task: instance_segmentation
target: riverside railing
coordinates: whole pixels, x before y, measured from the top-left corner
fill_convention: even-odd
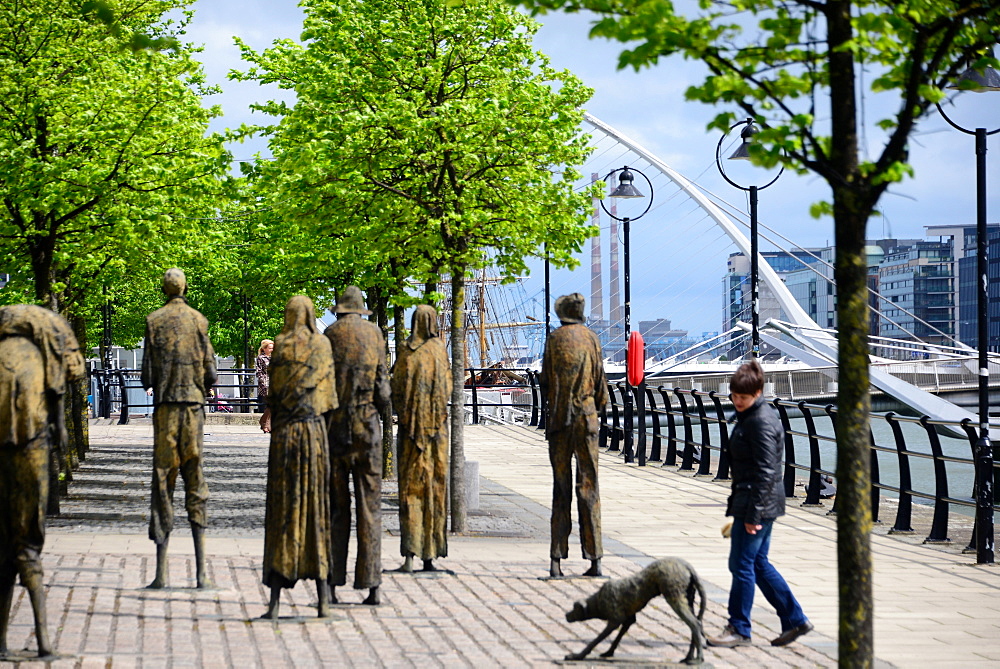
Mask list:
[[[976,427],[970,421],[952,422],[900,415],[896,412],[871,413],[871,500],[873,521],[880,522],[880,512],[890,498],[897,499],[891,533],[912,533],[913,502],[928,504],[933,508],[933,519],[925,543],[948,543],[949,510],[954,509],[973,517],[976,508],[974,446],[977,438]],[[604,421],[602,447],[620,454],[626,462],[655,463],[719,480],[729,480],[728,444],[733,409],[726,393],[662,385],[631,387],[621,382],[609,384],[610,402]],[[836,477],[836,406],[775,398],[768,401],[776,409],[785,432],[784,479],[786,497],[796,497],[796,485],[805,486],[804,506],[820,506],[824,479]],[[1000,470],[994,461],[994,510],[1000,510]],[[947,432],[963,434],[964,438],[949,437]],[[830,512],[836,514],[836,498]]]
[[[521,424],[531,426],[537,426],[541,419],[541,398],[537,372],[523,368],[510,368],[491,367],[487,368],[466,368],[465,409],[467,419],[473,424],[493,423],[506,424]]]
[[[891,497],[896,500],[891,533],[912,533],[913,504],[922,502],[934,510],[926,543],[948,542],[949,511],[954,509],[972,516],[976,506],[973,450],[976,439],[975,425],[873,411],[870,451],[872,480],[871,500],[873,521],[878,522]],[[609,383],[610,402],[601,422],[601,447],[643,467],[651,462],[719,480],[729,480],[728,443],[733,412],[727,389],[701,390],[703,379],[675,378],[670,385],[645,385],[633,389],[622,382]],[[803,506],[822,505],[823,479],[836,476],[836,406],[777,398],[769,400],[777,411],[785,433],[784,483],[787,497],[797,497],[796,487],[805,486]],[[464,409],[470,423],[511,423],[544,428],[545,410],[537,373],[526,368],[467,368]],[[151,400],[141,388],[138,369],[92,371],[98,391],[98,412],[104,418],[120,412],[119,423],[126,424],[130,413],[152,413]],[[220,378],[233,382],[217,384],[216,388],[240,389],[244,397],[223,397],[224,392],[206,402],[209,411],[250,410],[257,402],[253,395],[253,369],[220,369]],[[994,461],[994,508],[1000,511],[1000,470]],[[963,434],[959,440],[942,432]],[[837,512],[835,499],[830,513]]]
[[[541,420],[541,399],[536,372],[523,368],[491,368],[467,368],[466,398],[465,407],[468,418],[473,424],[498,423],[538,425]],[[106,419],[118,413],[120,424],[128,424],[131,414],[152,414],[152,398],[145,393],[140,380],[140,369],[97,369],[90,372],[96,390],[96,415]],[[205,405],[210,412],[249,412],[257,407],[255,373],[253,369],[218,369],[219,381],[213,388],[213,395],[206,399]]]
[[[96,392],[95,412],[98,417],[108,418],[117,413],[119,417],[119,424],[128,424],[130,416],[134,414],[152,414],[152,397],[147,395],[141,384],[141,369],[99,369],[89,372]],[[219,381],[212,388],[212,394],[206,400],[205,405],[210,412],[230,412],[250,413],[258,404],[258,400],[254,397],[256,389],[255,369],[232,368],[218,370]]]

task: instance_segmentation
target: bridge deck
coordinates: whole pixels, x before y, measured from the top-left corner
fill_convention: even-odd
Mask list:
[[[50,624],[58,651],[67,657],[53,666],[322,666],[550,666],[594,636],[601,626],[594,623],[566,623],[563,614],[574,600],[592,592],[599,584],[591,579],[539,580],[547,571],[550,477],[545,444],[538,431],[526,428],[466,426],[466,457],[479,462],[482,490],[480,511],[470,513],[468,535],[450,538],[450,557],[437,562],[456,574],[418,577],[387,574],[383,583],[383,605],[374,610],[354,604],[336,608],[333,621],[314,621],[315,591],[302,585],[283,595],[283,615],[301,617],[275,625],[251,620],[264,611],[267,598],[260,581],[267,438],[252,426],[207,426],[206,473],[210,487],[209,570],[219,589],[192,591],[192,551],[178,491],[178,528],[170,545],[172,589],[153,593],[140,588],[151,579],[155,550],[145,535],[152,430],[148,420],[128,426],[92,425],[92,452],[76,476],[61,516],[51,520],[45,554]],[[970,556],[874,535],[876,653],[879,666],[1000,666],[997,621],[1000,617],[1000,570],[972,566]],[[727,542],[720,536],[727,486],[655,466],[639,468],[606,453],[600,461],[607,574],[622,577],[653,557],[676,555],[690,560],[706,582],[710,600],[705,622],[710,634],[725,621]],[[837,611],[834,520],[818,510],[801,508],[793,502],[775,530],[773,556],[818,629],[787,648],[772,648],[767,641],[777,634],[778,620],[765,605],[755,612],[754,646],[734,650],[707,649],[706,660],[716,667],[835,667]],[[639,666],[678,660],[686,651],[685,629],[662,601],[653,601],[623,641],[618,656]],[[386,568],[399,563],[394,483],[385,483],[383,557]],[[18,588],[9,638],[11,649],[32,648],[30,606]],[[565,566],[566,573],[580,574],[586,566],[575,548]],[[362,594],[339,587],[341,599],[359,603]]]

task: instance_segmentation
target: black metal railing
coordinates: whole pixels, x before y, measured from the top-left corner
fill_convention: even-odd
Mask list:
[[[152,397],[146,394],[140,379],[141,371],[136,369],[97,369],[91,371],[92,387],[96,388],[95,412],[98,417],[111,418],[114,413],[119,415],[119,424],[128,424],[130,416],[134,414],[152,414]],[[259,403],[255,396],[256,386],[255,370],[240,368],[218,369],[219,380],[229,377],[234,383],[216,383],[204,402],[209,412],[231,412],[250,413]]]
[[[467,368],[466,394],[469,400],[465,403],[473,424],[487,422],[518,422],[533,426],[543,421],[541,396],[536,372],[523,368]],[[119,417],[119,424],[128,424],[131,415],[152,413],[152,398],[145,393],[140,380],[140,369],[97,369],[90,373],[96,390],[96,416],[110,418],[116,413]],[[235,379],[233,383],[216,383],[212,390],[213,394],[206,398],[205,405],[210,412],[251,412],[259,403],[255,397],[256,379],[254,369],[218,369],[219,379]],[[505,420],[496,414],[507,409]]]
[[[473,424],[480,424],[486,422],[509,423],[519,423],[535,427],[541,420],[541,396],[536,372],[525,368],[503,368],[499,367],[479,368],[466,368],[465,394],[466,398],[465,407]]]
[[[890,497],[898,500],[890,533],[912,533],[913,504],[916,499],[933,507],[933,518],[925,543],[949,542],[948,533],[949,512],[953,507],[972,516],[976,508],[974,446],[977,438],[976,427],[967,420],[959,422],[875,412],[871,413],[871,500],[873,521],[880,522],[880,509]],[[641,466],[653,462],[721,480],[729,480],[728,441],[732,406],[726,394],[674,387],[632,387],[620,382],[609,384],[610,404],[604,418],[603,448]],[[831,404],[822,405],[776,398],[769,401],[777,411],[785,433],[784,479],[786,496],[796,498],[796,485],[805,486],[803,506],[820,506],[824,479],[836,477],[836,406]],[[1000,511],[1000,469],[994,461],[994,509]],[[829,513],[836,513],[836,499]]]
[[[973,448],[977,430],[969,421],[951,422],[896,413],[871,413],[871,500],[873,520],[877,522],[888,497],[897,500],[891,533],[913,533],[914,502],[921,502],[934,508],[926,543],[948,542],[949,511],[955,508],[972,516],[976,506]],[[600,443],[603,448],[641,466],[654,463],[722,481],[729,480],[728,440],[733,409],[726,393],[662,385],[632,387],[622,382],[609,383],[610,402],[601,419]],[[770,400],[778,414],[785,433],[784,481],[786,497],[796,497],[796,487],[805,486],[803,506],[822,506],[823,479],[836,476],[836,407],[832,404],[817,404],[778,398]],[[472,424],[507,422],[543,428],[547,418],[537,372],[525,368],[467,368],[465,409]],[[119,412],[119,423],[126,424],[130,413],[152,413],[151,400],[141,388],[138,369],[92,371],[97,389],[97,414],[107,418]],[[205,400],[209,411],[250,411],[256,406],[254,370],[246,369],[219,369],[220,377],[235,381],[216,385],[216,395]],[[994,508],[1000,511],[1000,470],[994,461]],[[220,390],[229,388],[239,397],[229,397]],[[837,512],[835,498],[830,513]]]

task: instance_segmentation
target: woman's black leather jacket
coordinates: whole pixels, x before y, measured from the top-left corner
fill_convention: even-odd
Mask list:
[[[782,457],[784,432],[775,409],[761,397],[745,411],[736,413],[736,424],[729,438],[729,450],[731,467],[732,491],[728,501],[727,514],[744,523],[758,524],[763,520],[773,520],[785,513],[785,500],[782,469]]]

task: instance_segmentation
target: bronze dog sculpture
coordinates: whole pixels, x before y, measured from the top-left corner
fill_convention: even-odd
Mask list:
[[[674,611],[690,627],[692,636],[687,656],[682,661],[687,664],[700,664],[703,660],[704,637],[702,630],[702,620],[706,605],[705,591],[696,573],[689,563],[677,558],[663,558],[652,563],[634,575],[604,583],[598,591],[586,599],[575,602],[572,609],[565,615],[568,623],[597,618],[608,621],[605,629],[579,653],[566,655],[566,660],[582,660],[616,628],[622,627],[610,647],[601,657],[607,658],[612,657],[622,638],[636,620],[636,614],[651,600],[658,595],[663,595]],[[700,607],[696,617],[693,608],[695,591],[700,594]]]

